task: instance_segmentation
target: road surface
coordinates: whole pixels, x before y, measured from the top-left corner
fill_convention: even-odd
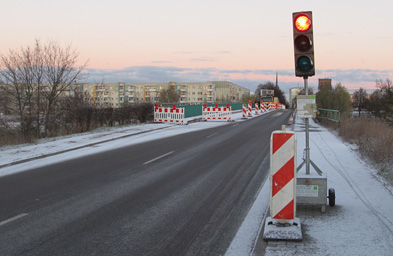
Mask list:
[[[75,159],[0,178],[0,255],[182,255],[223,255],[231,242],[268,174],[269,166],[269,147],[271,131],[281,129],[281,124],[286,124],[290,114],[289,110],[278,110],[243,122],[234,122],[227,125],[152,141]]]

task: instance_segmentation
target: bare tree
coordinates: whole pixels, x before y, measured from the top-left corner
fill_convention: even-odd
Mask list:
[[[31,136],[31,132],[34,131],[34,136],[39,136],[43,127],[45,137],[53,126],[50,119],[51,116],[55,116],[55,109],[59,101],[59,97],[68,89],[70,85],[82,78],[82,73],[87,63],[77,67],[78,53],[69,45],[63,48],[55,42],[51,41],[44,45],[38,40],[36,40],[34,46],[9,51],[8,55],[1,55],[0,60],[0,79],[2,82],[1,89],[12,98],[13,104],[11,108],[20,118],[22,134],[26,137]]]
[[[180,94],[173,88],[168,88],[160,91],[159,98],[160,103],[174,103],[178,102],[180,98]]]
[[[368,99],[368,95],[366,91],[362,88],[359,88],[361,89],[355,91],[353,95],[353,100],[352,104],[353,108],[357,109],[359,117],[360,117],[362,110],[366,109],[367,107]]]
[[[38,40],[37,39],[34,48],[29,47],[20,49],[19,51],[14,50],[10,50],[8,55],[2,55],[0,61],[0,66],[1,68],[0,75],[2,82],[1,89],[10,96],[13,105],[8,108],[19,116],[21,125],[21,132],[28,141],[33,132],[37,134],[40,128],[39,121],[39,116],[40,110],[39,105],[40,97],[39,88],[41,87],[43,76],[43,70],[42,49]],[[33,121],[35,115],[37,116],[35,125]]]
[[[380,80],[376,80],[376,85],[379,89],[374,91],[370,97],[370,101],[368,106],[368,110],[376,116],[385,120],[389,125],[393,126],[393,84],[390,79],[386,79],[386,81]]]
[[[51,41],[44,47],[45,79],[45,87],[42,93],[45,103],[44,107],[45,119],[45,135],[54,128],[50,119],[51,115],[55,114],[55,108],[59,100],[59,98],[64,92],[68,90],[71,85],[84,77],[82,73],[88,62],[81,66],[77,66],[78,54],[69,44],[66,48],[62,48],[55,42]]]

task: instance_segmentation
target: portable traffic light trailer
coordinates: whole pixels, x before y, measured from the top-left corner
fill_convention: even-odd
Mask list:
[[[314,45],[313,30],[313,19],[311,11],[307,11],[303,12],[296,12],[292,14],[293,35],[294,45],[295,75],[304,79],[304,87],[306,96],[298,97],[297,112],[299,118],[305,118],[306,130],[306,141],[305,156],[302,162],[297,169],[297,173],[306,164],[306,170],[305,174],[298,173],[297,177],[297,186],[296,191],[297,203],[303,205],[314,205],[321,206],[321,211],[325,212],[327,193],[327,178],[317,166],[310,158],[309,137],[309,118],[314,118],[316,110],[315,96],[308,96],[308,77],[315,75]],[[335,191],[331,188],[329,191],[329,206],[335,206]],[[313,166],[318,175],[310,175],[310,165]]]

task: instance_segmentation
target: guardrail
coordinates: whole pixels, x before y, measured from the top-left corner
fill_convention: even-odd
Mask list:
[[[317,118],[326,119],[330,121],[337,122],[340,126],[341,118],[341,114],[339,110],[335,110],[325,109],[318,108],[317,111]]]

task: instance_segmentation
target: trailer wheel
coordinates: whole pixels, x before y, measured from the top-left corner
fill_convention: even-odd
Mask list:
[[[335,205],[335,197],[336,199],[335,193],[335,189],[333,188],[329,188],[328,195],[329,201],[329,205],[332,207],[336,206]]]

